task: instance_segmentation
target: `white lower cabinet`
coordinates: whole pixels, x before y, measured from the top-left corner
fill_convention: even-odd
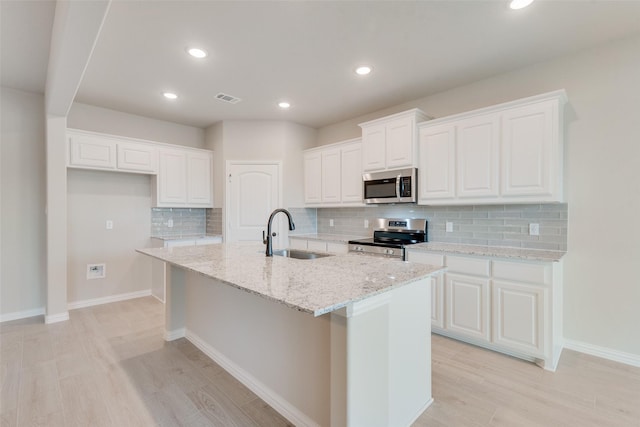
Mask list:
[[[492,312],[493,323],[492,327],[494,334],[493,341],[508,348],[538,357],[544,357],[545,351],[544,334],[546,317],[543,309],[550,304],[546,301],[546,289],[539,286],[499,281],[492,282]]]
[[[348,244],[346,243],[313,239],[300,238],[296,237],[289,237],[289,247],[293,249],[307,250],[314,252],[319,252],[337,254],[343,254],[348,252]]]
[[[490,293],[489,280],[470,276],[455,274],[446,274],[446,287],[445,296],[447,311],[445,326],[447,330],[485,342],[491,342],[489,315]]]
[[[445,275],[432,278],[432,332],[447,336],[535,362],[547,370],[555,370],[562,348],[562,262],[525,261],[475,256],[463,256],[413,250],[408,250],[408,261],[447,267]]]

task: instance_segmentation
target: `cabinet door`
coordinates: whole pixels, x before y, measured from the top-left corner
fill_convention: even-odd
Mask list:
[[[545,316],[544,311],[546,295],[546,289],[541,286],[537,286],[501,281],[494,281],[492,294],[493,298],[493,339],[495,343],[532,356],[544,356],[544,344]]]
[[[432,200],[455,198],[455,124],[430,127],[425,127],[420,130],[419,141],[419,171],[418,175],[419,181],[419,202],[428,202]]]
[[[208,153],[194,153],[187,154],[188,160],[187,179],[188,187],[188,205],[193,206],[212,207],[213,198],[212,191],[212,155]]]
[[[133,172],[148,173],[157,173],[157,151],[152,145],[124,142],[117,142],[117,166],[118,170],[124,170]]]
[[[341,178],[340,174],[341,168],[341,151],[338,147],[334,149],[324,150],[323,149],[321,165],[322,170],[321,174],[322,178],[321,190],[323,203],[340,203],[341,199]]]
[[[304,179],[305,199],[305,203],[320,203],[322,200],[322,156],[320,151],[304,154]]]
[[[379,125],[373,125],[363,128],[362,150],[363,156],[363,170],[366,171],[381,170],[385,169],[386,165],[385,156],[386,158],[386,127],[383,123]]]
[[[475,277],[453,274],[446,274],[446,322],[445,326],[447,330],[485,342],[490,342],[489,303],[490,305],[489,280]]]
[[[459,121],[457,127],[457,195],[461,198],[478,198],[498,196],[498,167],[499,145],[499,117],[496,113]]]
[[[431,287],[431,322],[432,328],[444,329],[445,325],[444,312],[444,276],[440,273],[439,275],[430,277]]]
[[[362,203],[363,199],[362,195],[363,189],[362,166],[362,152],[361,143],[357,143],[343,148],[341,154],[341,201],[347,203]]]
[[[558,144],[558,131],[553,128],[554,116],[557,116],[557,101],[547,101],[527,106],[508,110],[503,113],[502,118],[501,174],[502,190],[502,196],[552,196],[554,179],[557,174],[554,159]]]
[[[415,132],[415,123],[413,118],[409,117],[405,117],[394,120],[386,125],[386,167],[389,169],[413,166],[414,156]]]
[[[158,206],[186,206],[187,202],[187,156],[186,152],[177,150],[161,150],[159,154],[158,189]]]
[[[69,165],[82,167],[102,169],[116,169],[116,142],[112,139],[91,136],[79,135],[69,136]]]

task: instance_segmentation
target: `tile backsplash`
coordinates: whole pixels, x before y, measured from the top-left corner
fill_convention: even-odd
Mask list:
[[[373,228],[364,228],[364,220],[389,217],[406,218],[428,218],[428,227],[429,241],[517,247],[534,249],[567,250],[567,204],[532,204],[530,205],[482,205],[433,207],[413,205],[387,205],[352,208],[317,208],[317,233],[372,236]],[[540,224],[539,236],[529,236],[529,223]],[[453,222],[453,232],[445,232],[446,222]],[[329,225],[332,218],[335,226]]]
[[[186,236],[204,235],[206,231],[206,209],[186,208],[152,208],[151,213],[151,237],[174,237],[178,238]]]
[[[289,231],[289,235],[300,234],[315,234],[317,231],[317,209],[313,208],[289,208],[288,210],[291,214],[295,224],[296,229],[293,231]]]
[[[206,210],[206,233],[209,235],[223,235],[222,218],[222,208],[211,208]]]

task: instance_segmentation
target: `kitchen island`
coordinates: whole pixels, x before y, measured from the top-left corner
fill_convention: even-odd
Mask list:
[[[362,255],[339,255],[309,260],[264,256],[264,245],[252,243],[191,247],[141,249],[139,252],[169,263],[165,327],[165,339],[170,340],[185,337],[296,425],[323,426],[409,426],[431,403],[430,289],[427,277],[440,272],[442,268]]]

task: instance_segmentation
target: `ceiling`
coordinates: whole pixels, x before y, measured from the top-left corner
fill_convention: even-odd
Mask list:
[[[506,0],[432,1],[136,1],[113,0],[76,97],[78,102],[203,128],[222,120],[287,120],[317,128],[539,62],[640,33],[640,1],[584,1],[538,0],[525,10],[510,11]],[[55,6],[54,1],[23,1],[1,0],[2,85],[37,92],[44,92],[51,30]],[[209,57],[199,60],[186,55],[186,48],[193,45],[208,50]],[[219,91],[243,99],[238,104],[228,104],[214,98]],[[360,64],[372,65],[374,71],[364,78],[352,72]],[[180,97],[172,101],[162,98],[162,91],[174,91]],[[281,100],[288,100],[293,106],[284,112],[275,105]]]

